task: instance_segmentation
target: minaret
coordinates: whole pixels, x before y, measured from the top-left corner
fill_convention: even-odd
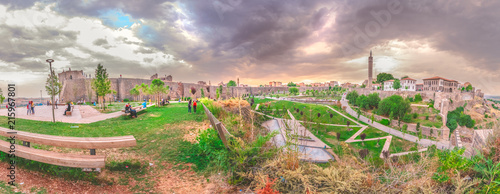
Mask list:
[[[237,86],[239,87],[240,86],[239,82],[239,78],[237,78]]]
[[[373,77],[372,79],[373,73],[373,62],[372,51],[370,51],[370,55],[368,59],[369,60],[368,63],[368,83],[367,88],[368,86],[369,90],[372,90],[372,81]]]

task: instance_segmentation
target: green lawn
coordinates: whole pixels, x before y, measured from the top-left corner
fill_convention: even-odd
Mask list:
[[[322,105],[310,104],[299,103],[287,101],[276,101],[271,104],[271,109],[277,109],[275,108],[281,109],[284,107],[290,111],[297,120],[304,120],[322,123],[337,124],[346,125],[347,119],[339,114],[328,108]],[[294,108],[299,110],[299,112],[295,111]],[[300,114],[301,110],[303,113],[303,115]],[[318,113],[320,113],[320,117],[318,117]],[[330,114],[334,115],[330,118]]]
[[[364,132],[361,132],[366,134],[366,138],[365,139],[381,137],[384,137],[390,135],[390,134],[380,130],[373,127],[369,127],[363,131]],[[360,138],[362,137],[358,136],[354,139],[362,139]]]
[[[354,148],[358,150],[358,151],[362,149],[368,149],[370,157],[380,157],[383,147],[385,143],[386,139],[380,139],[379,143],[378,141],[379,146],[377,148],[377,140],[371,141],[358,142],[350,143],[348,144],[350,145]],[[364,147],[363,145],[364,142]]]
[[[310,129],[311,133],[315,134],[316,136],[320,136],[325,138],[336,139],[336,133],[339,132],[340,134],[340,141],[344,141],[348,139],[356,133],[362,127],[350,127],[332,126],[322,125],[318,126],[314,124],[313,124]],[[348,128],[352,128],[354,130],[349,131]]]
[[[175,157],[177,157],[179,148],[191,143],[183,141],[184,134],[195,131],[197,126],[201,126],[201,122],[207,119],[202,108],[200,108],[197,114],[187,114],[187,103],[173,104],[166,107],[151,107],[138,113],[138,118],[131,118],[127,116],[122,116],[90,124],[83,124],[55,123],[20,119],[16,119],[16,130],[25,131],[42,134],[63,136],[80,137],[108,137],[129,135],[133,135],[137,141],[137,146],[128,148],[113,149],[111,152],[116,153],[125,153],[137,156],[134,158],[116,160],[108,156],[106,163],[106,168],[109,173],[113,173],[130,172],[121,174],[124,179],[138,182],[134,187],[129,189],[134,192],[147,192],[154,189],[155,181],[155,177],[144,178],[148,172],[154,172],[164,168],[164,165],[155,165],[149,168],[149,163],[160,164],[163,162],[174,162]],[[95,175],[85,173],[77,168],[67,168],[21,159],[17,163],[20,167],[75,180],[85,180],[96,181]],[[0,126],[7,127],[7,117],[0,117]],[[32,144],[36,148],[48,149],[47,146]],[[116,182],[108,180],[104,180],[105,184],[117,184]],[[86,176],[94,176],[94,178],[85,179]],[[79,126],[79,128],[71,128],[71,126]],[[84,151],[88,152],[88,150],[81,150],[82,155]],[[125,170],[124,166],[131,167]],[[102,183],[102,180],[96,184]]]
[[[413,142],[411,142],[395,136],[392,136],[391,145],[389,149],[389,150],[391,154],[404,152],[411,151],[416,151],[415,149],[418,144]]]

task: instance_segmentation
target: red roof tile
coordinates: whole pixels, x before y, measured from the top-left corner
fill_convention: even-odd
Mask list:
[[[424,80],[436,80],[440,79],[451,82],[459,82],[455,80],[452,80],[444,78],[437,76],[429,78],[423,79]]]

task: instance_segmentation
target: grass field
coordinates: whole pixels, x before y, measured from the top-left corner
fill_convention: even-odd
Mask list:
[[[88,174],[77,168],[66,168],[22,159],[16,163],[24,168],[74,180],[88,180],[97,184],[130,184],[130,190],[134,192],[146,192],[154,189],[156,172],[160,171],[166,167],[162,165],[155,165],[150,167],[148,163],[159,164],[166,162],[170,162],[174,163],[178,153],[178,149],[183,146],[187,146],[192,144],[183,140],[184,134],[195,133],[207,123],[203,109],[199,109],[198,114],[187,114],[187,104],[182,103],[180,104],[172,104],[166,107],[151,107],[139,113],[137,118],[132,118],[123,116],[102,121],[90,124],[83,124],[55,123],[20,119],[16,119],[16,128],[21,131],[51,135],[78,137],[107,137],[133,135],[137,141],[137,146],[128,148],[109,149],[104,152],[112,155],[107,157],[106,165],[107,173],[120,178],[112,180],[104,178],[96,178],[97,175]],[[88,150],[69,149],[61,148],[61,152],[78,152],[81,154],[88,154]],[[0,117],[0,126],[7,127],[7,117]],[[52,149],[47,146],[32,144],[34,148],[45,149]],[[96,150],[98,154],[102,154],[103,150]],[[71,128],[71,126],[79,126],[79,128]]]
[[[314,122],[334,124],[346,125],[348,119],[340,115],[326,107],[322,105],[310,104],[299,103],[287,101],[276,101],[271,103],[271,109],[281,109],[284,107],[290,111],[297,120],[305,120]],[[330,118],[330,114],[332,114],[333,118]],[[301,116],[300,112],[304,112]],[[318,117],[318,113],[320,113],[320,117]],[[297,112],[296,110],[300,110]]]

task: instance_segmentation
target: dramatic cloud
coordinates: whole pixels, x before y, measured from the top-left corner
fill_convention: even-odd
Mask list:
[[[272,0],[251,0],[166,1],[154,0],[141,1],[97,0],[75,1],[58,0],[54,1],[0,1],[0,68],[0,80],[15,80],[34,91],[31,95],[37,95],[36,91],[42,89],[47,70],[45,59],[52,56],[57,72],[70,67],[91,74],[98,63],[103,63],[113,77],[120,76],[146,78],[155,73],[173,75],[175,81],[195,82],[201,80],[217,83],[238,77],[244,83],[258,85],[272,80],[291,81],[336,81],[360,83],[367,78],[367,59],[369,51],[373,49],[376,73],[388,72],[398,76],[408,75],[419,80],[437,75],[464,82],[468,81],[489,94],[500,94],[500,79],[496,77],[500,72],[497,46],[500,41],[500,2],[484,0],[457,1],[451,0],[361,0],[357,1],[297,0],[284,1]]]

